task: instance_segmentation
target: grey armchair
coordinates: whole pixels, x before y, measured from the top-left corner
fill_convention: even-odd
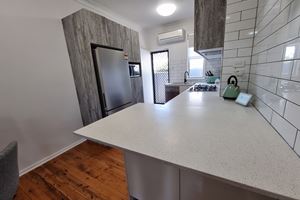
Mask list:
[[[13,199],[18,187],[19,180],[18,159],[17,146],[17,142],[12,142],[2,151],[0,153],[0,200],[11,200]]]

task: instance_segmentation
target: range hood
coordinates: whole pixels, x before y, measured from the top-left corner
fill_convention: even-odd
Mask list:
[[[210,60],[217,59],[221,59],[222,57],[223,52],[223,48],[213,48],[213,49],[197,50],[196,52],[203,56],[205,59]]]

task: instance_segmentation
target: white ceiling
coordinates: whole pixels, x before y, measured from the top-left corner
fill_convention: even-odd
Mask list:
[[[130,21],[138,25],[143,28],[156,26],[176,21],[184,19],[194,17],[194,0],[84,0],[86,1],[94,6],[98,7],[102,9],[108,10],[122,17],[126,20]],[[171,2],[176,3],[177,9],[173,15],[166,17],[159,16],[156,12],[156,8],[159,4],[163,3],[167,3]]]

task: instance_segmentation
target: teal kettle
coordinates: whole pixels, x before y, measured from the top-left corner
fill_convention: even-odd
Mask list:
[[[233,75],[229,77],[227,81],[227,85],[223,93],[223,98],[226,99],[236,100],[236,99],[238,96],[240,92],[240,89],[238,85],[238,81],[236,76]]]

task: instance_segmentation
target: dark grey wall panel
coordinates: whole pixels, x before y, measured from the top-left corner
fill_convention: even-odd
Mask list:
[[[84,24],[85,16],[82,10],[72,15],[65,18],[63,21],[64,30],[70,58],[75,84],[79,102],[83,123],[85,125],[97,120],[102,116],[100,103],[96,83],[96,79],[91,56],[91,49],[90,45],[88,41],[90,37],[90,33],[86,30]]]
[[[92,57],[91,47],[91,43],[124,49],[124,50],[128,55],[129,61],[136,62],[140,62],[140,56],[139,37],[138,32],[132,30],[95,13],[89,11],[85,9],[82,9],[77,12],[62,19],[67,44],[75,83],[83,122],[84,125],[87,125],[102,118],[101,107],[97,87],[96,79]],[[142,78],[141,77],[132,81],[133,95],[134,102],[142,102],[143,100]]]
[[[194,32],[195,32],[194,36],[194,40],[195,50],[199,50],[215,48],[220,48],[224,46],[225,25],[226,11],[226,0],[195,0],[195,21],[194,19],[195,27]]]

